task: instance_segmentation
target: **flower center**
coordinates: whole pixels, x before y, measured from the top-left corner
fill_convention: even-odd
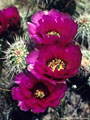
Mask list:
[[[11,21],[14,21],[16,19],[12,18],[11,17]]]
[[[32,93],[33,96],[40,100],[46,98],[50,95],[50,93],[47,86],[41,82],[38,83],[31,89]]]
[[[45,97],[45,93],[42,91],[37,89],[35,93],[35,95],[36,97],[41,99]]]
[[[66,66],[65,62],[60,59],[54,58],[56,59],[53,59],[49,62],[48,62],[47,66],[50,67],[52,72],[56,71],[54,70],[57,69],[58,71],[63,70],[67,67]]]
[[[48,38],[50,35],[54,35],[60,37],[60,34],[58,32],[54,31],[51,31],[47,33]]]

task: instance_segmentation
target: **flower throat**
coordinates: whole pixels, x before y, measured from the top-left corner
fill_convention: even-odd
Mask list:
[[[48,89],[46,85],[41,82],[38,83],[34,86],[35,87],[31,89],[32,93],[33,96],[40,100],[41,100],[48,97],[49,95],[50,94]]]

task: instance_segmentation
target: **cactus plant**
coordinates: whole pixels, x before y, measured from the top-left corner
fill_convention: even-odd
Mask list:
[[[2,9],[9,6],[13,6],[15,4],[15,0],[6,0],[8,1],[4,0],[0,0],[0,9]]]
[[[89,13],[90,11],[89,7],[90,9],[90,1],[88,0],[77,0],[76,3],[76,12],[80,14],[81,12],[83,15],[84,10],[85,11]]]
[[[76,37],[76,38],[81,37],[82,38],[82,42],[85,40],[83,39],[87,39],[88,43],[90,40],[90,14],[89,14],[85,12],[82,16],[81,14],[78,18],[76,18],[77,23],[79,24],[78,31]]]
[[[90,1],[88,0],[80,0],[76,1],[76,10],[74,14],[74,17],[78,24],[78,31],[76,36],[76,40],[80,42],[79,43],[83,45],[89,49],[90,47],[89,43],[90,39],[90,13],[89,15],[90,11],[90,8],[89,10],[90,5]]]
[[[84,68],[84,72],[85,70],[87,77],[88,75],[87,79],[88,79],[86,83],[88,83],[86,84],[90,86],[90,51],[88,50],[82,49],[82,57],[81,66]]]
[[[88,71],[90,71],[90,51],[88,50],[82,49],[82,60],[81,65]]]
[[[8,68],[9,74],[13,73],[13,75],[16,73],[18,73],[22,71],[26,66],[25,58],[28,53],[27,48],[26,50],[26,46],[23,40],[21,39],[23,38],[16,38],[17,41],[15,43],[11,44],[8,42],[9,47],[5,52],[4,50],[5,54],[5,60],[6,58],[5,63],[5,64]]]

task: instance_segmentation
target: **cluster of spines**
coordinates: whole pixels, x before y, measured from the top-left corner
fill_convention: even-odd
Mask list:
[[[21,73],[24,68],[25,70],[26,64],[25,59],[28,53],[24,40],[21,39],[23,38],[19,38],[19,41],[17,37],[15,43],[11,44],[8,42],[7,42],[9,46],[9,47],[5,52],[4,50],[5,56],[5,64],[8,68],[9,69],[8,72],[9,70],[9,75],[13,73],[13,75],[19,73],[20,71]]]
[[[85,38],[86,40],[87,38],[88,43],[90,40],[90,15],[87,13],[83,13],[85,14],[81,15],[77,18],[76,19],[77,22],[79,26],[78,27],[78,31],[76,36],[77,40],[80,36],[81,37],[83,42]]]
[[[89,43],[90,39],[90,13],[89,15],[90,11],[89,7],[90,5],[90,1],[88,0],[80,0],[75,3],[77,3],[76,6],[76,13],[78,14],[74,14],[75,19],[78,24],[78,31],[76,35],[76,39],[78,40],[81,39],[82,40],[81,44],[84,45],[86,43],[89,47],[90,45]]]
[[[90,8],[89,10],[90,6],[90,1],[88,0],[79,0],[77,1],[76,2],[76,12],[79,13],[84,13],[82,12],[86,11],[90,12]]]
[[[90,51],[88,50],[83,49],[81,50],[82,52],[82,60],[81,65],[88,71],[90,71]]]

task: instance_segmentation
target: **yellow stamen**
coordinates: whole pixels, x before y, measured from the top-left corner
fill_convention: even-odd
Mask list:
[[[41,99],[45,97],[45,93],[44,92],[40,90],[36,90],[35,94],[37,98],[41,98]]]
[[[47,66],[51,68],[51,72],[52,70],[54,73],[55,69],[59,70],[57,71],[64,70],[66,66],[65,62],[60,59],[54,58],[56,59],[51,60],[48,64]]]
[[[60,37],[60,34],[58,32],[52,31],[50,32],[47,33],[48,38],[50,35],[55,35],[59,37]]]

